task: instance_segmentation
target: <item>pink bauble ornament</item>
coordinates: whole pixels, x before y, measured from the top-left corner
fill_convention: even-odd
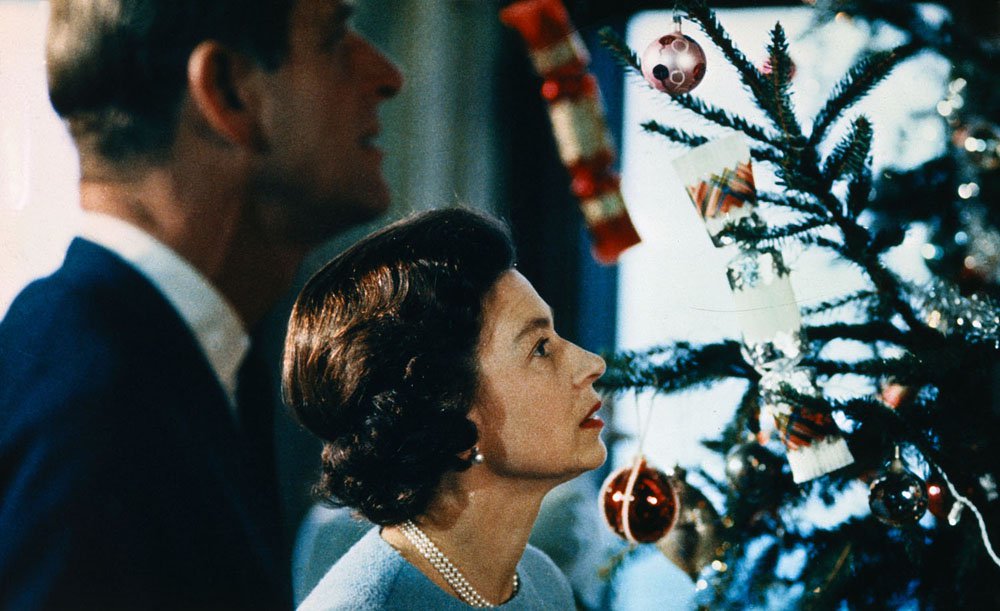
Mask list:
[[[681,32],[679,17],[675,21],[675,31],[657,39],[648,45],[642,56],[641,65],[644,78],[657,90],[673,95],[687,93],[697,86],[704,78],[707,64],[704,52],[698,43]]]
[[[770,57],[766,57],[758,68],[761,73],[768,77],[773,73],[773,69]],[[789,78],[795,78],[797,67],[793,60],[790,64]]]

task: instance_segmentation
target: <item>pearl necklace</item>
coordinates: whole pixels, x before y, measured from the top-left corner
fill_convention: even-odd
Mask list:
[[[423,531],[411,520],[407,520],[400,525],[400,530],[419,552],[439,573],[464,602],[475,608],[487,608],[499,606],[491,603],[475,590],[464,576],[447,557],[437,547]],[[513,576],[513,596],[519,591],[519,578],[516,571]]]

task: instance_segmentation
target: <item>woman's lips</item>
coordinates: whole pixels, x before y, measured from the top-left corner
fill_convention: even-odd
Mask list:
[[[600,428],[604,426],[604,422],[595,414],[601,407],[601,402],[597,402],[590,411],[585,419],[579,424],[580,428]]]

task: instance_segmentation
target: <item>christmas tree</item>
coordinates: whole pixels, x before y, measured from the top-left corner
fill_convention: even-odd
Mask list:
[[[714,609],[776,605],[798,608],[1000,608],[1000,591],[987,585],[1000,571],[991,543],[1000,537],[1000,509],[995,482],[1000,470],[1000,415],[996,399],[1000,336],[1000,310],[997,306],[1000,252],[1000,103],[998,50],[953,19],[934,20],[915,3],[879,0],[817,2],[817,22],[840,15],[893,26],[905,34],[905,43],[893,49],[870,49],[843,77],[815,117],[800,121],[793,106],[790,47],[780,23],[772,29],[768,61],[760,68],[750,62],[702,0],[680,0],[674,9],[699,28],[739,72],[745,90],[767,118],[763,125],[730,113],[688,93],[700,81],[704,61],[696,42],[679,31],[655,41],[640,57],[615,31],[602,31],[603,41],[625,67],[681,106],[738,135],[711,139],[689,127],[648,120],[644,130],[695,148],[673,162],[716,246],[734,251],[727,273],[741,317],[742,338],[705,345],[680,342],[612,356],[602,385],[616,393],[651,391],[671,393],[735,378],[745,380],[746,391],[723,435],[703,443],[725,457],[726,480],[698,473],[726,503],[716,508],[678,473],[666,501],[678,505],[673,530],[656,545],[704,587],[704,606]],[[844,116],[900,63],[927,51],[950,60],[955,72],[938,110],[955,141],[948,153],[911,170],[872,173],[873,126],[865,116]],[[867,288],[819,304],[796,304],[780,252],[791,244],[830,251],[862,272]],[[834,506],[846,488],[870,484],[871,515],[853,516],[826,528],[795,521],[792,510],[817,497]],[[885,263],[885,256],[917,222],[929,228],[930,241],[922,251],[935,278],[926,284],[905,281]],[[828,395],[827,381],[846,374],[866,379],[868,391],[847,398]],[[756,190],[753,173],[773,172],[780,187],[771,193]],[[864,346],[867,358],[840,358],[837,343]],[[792,555],[804,560],[794,575],[776,569]],[[851,122],[846,134],[830,143],[832,126],[843,119]],[[774,432],[761,431],[761,420],[774,422]]]

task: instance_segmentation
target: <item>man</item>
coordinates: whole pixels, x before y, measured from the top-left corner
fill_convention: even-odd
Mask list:
[[[73,241],[60,271],[25,288],[0,325],[0,608],[174,609],[275,608],[290,607],[288,568],[282,557],[265,409],[268,403],[237,382],[249,344],[248,333],[289,285],[298,264],[311,247],[351,225],[376,217],[387,208],[389,196],[379,165],[377,106],[402,86],[399,71],[348,24],[353,3],[343,0],[52,0],[47,46],[50,99],[69,127],[81,157],[81,201],[86,217],[82,238]]]

